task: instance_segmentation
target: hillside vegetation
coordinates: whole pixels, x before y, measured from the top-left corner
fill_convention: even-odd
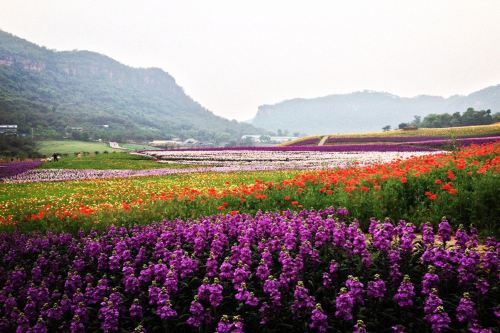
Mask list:
[[[178,137],[185,138],[194,137],[199,140],[214,142],[226,142],[240,138],[242,134],[256,134],[260,132],[251,125],[228,120],[215,115],[188,96],[171,75],[158,68],[130,68],[104,55],[87,51],[72,51],[56,52],[39,46],[0,30],[0,124],[18,124],[20,133],[30,133],[33,127],[36,138],[61,138],[65,136],[79,140],[95,139],[100,138],[106,141],[124,141],[132,139],[143,141],[161,138]]]

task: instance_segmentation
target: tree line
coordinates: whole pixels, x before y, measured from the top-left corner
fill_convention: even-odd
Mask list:
[[[476,110],[470,106],[464,113],[456,112],[452,114],[446,113],[437,114],[433,113],[428,115],[423,118],[419,116],[414,116],[414,121],[408,122],[400,123],[398,127],[399,129],[414,128],[433,128],[456,127],[462,126],[485,125],[492,124],[500,121],[500,112],[492,113],[490,109],[484,110]],[[385,126],[382,130],[387,130],[391,127]]]

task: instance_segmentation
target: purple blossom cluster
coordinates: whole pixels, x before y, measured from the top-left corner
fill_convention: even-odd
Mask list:
[[[366,136],[364,137],[329,137],[326,142],[326,144],[352,143],[373,143],[377,142],[388,143],[398,143],[415,142],[435,140],[444,140],[449,138],[442,136],[370,136]]]
[[[451,143],[455,140],[446,137],[426,136],[395,136],[393,137],[387,136],[385,137],[366,137],[330,138],[326,141],[327,145],[351,144],[354,143],[384,143],[389,144],[394,143],[398,143],[410,145],[416,144],[421,145],[427,145],[430,147],[440,147]],[[486,137],[464,137],[455,139],[458,144],[466,146],[473,144],[482,144],[500,140],[500,136],[488,136]]]
[[[41,162],[37,160],[33,160],[31,161],[23,161],[8,163],[4,164],[0,163],[0,182],[2,178],[3,178],[15,176],[19,174],[21,174],[29,170],[36,168],[41,165]]]
[[[316,145],[320,143],[321,137],[311,137],[313,138],[309,138],[298,141],[292,144],[294,146],[301,146]]]
[[[446,145],[452,144],[455,142],[461,146],[466,146],[474,144],[478,145],[490,143],[500,140],[500,136],[492,136],[488,137],[483,137],[463,138],[459,138],[454,140],[452,139],[438,139],[423,141],[409,141],[405,144],[415,144],[424,145],[428,147],[433,147],[438,148],[442,147]]]
[[[86,169],[40,169],[30,170],[4,179],[4,182],[9,183],[47,182],[99,179],[157,176],[162,176],[176,174],[185,174],[203,172],[219,172],[226,173],[240,171],[262,171],[295,169],[297,165],[287,166],[281,166],[277,167],[262,165],[254,165],[252,166],[234,166],[212,167],[185,168],[171,169],[166,168],[139,170],[108,170]]]
[[[102,231],[80,232],[74,235],[62,233],[30,234],[0,233],[0,332],[122,332],[188,331],[197,332],[275,332],[332,331],[377,332],[393,327],[394,332],[444,332],[448,331],[492,332],[498,325],[499,308],[498,263],[500,243],[490,238],[480,246],[474,229],[460,228],[454,234],[448,221],[443,220],[437,230],[443,242],[434,240],[432,224],[425,224],[425,239],[416,236],[416,227],[404,221],[371,221],[368,235],[363,232],[358,221],[351,220],[346,210],[330,208],[318,211],[284,212],[211,216],[195,220],[169,220],[145,226],[111,227]],[[449,241],[450,235],[461,239],[459,244]]]
[[[133,170],[107,170],[85,169],[38,169],[32,170],[6,178],[4,181],[10,183],[41,182],[79,180],[96,179],[117,178],[121,178],[145,176],[157,176],[173,174],[212,171],[207,168],[196,168],[174,169],[168,169],[165,168],[161,169]]]

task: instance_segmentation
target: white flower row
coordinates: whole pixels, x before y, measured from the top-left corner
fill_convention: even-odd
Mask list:
[[[398,159],[404,159],[413,156],[429,155],[436,152],[332,152],[310,151],[260,151],[242,150],[220,151],[148,151],[143,154],[157,158],[161,163],[191,164],[209,166],[221,166],[226,167],[250,165],[265,165],[270,167],[307,168],[330,168],[345,167],[351,165],[356,162],[360,165],[367,165],[377,163],[386,163]]]
[[[174,169],[165,168],[142,170],[104,170],[82,169],[33,169],[9,178],[3,178],[4,183],[46,182],[114,178],[119,178],[149,176],[162,176],[172,174],[203,172],[265,171],[275,170],[308,169],[328,169],[348,167],[356,163],[360,166],[378,163],[386,163],[398,159],[404,159],[414,156],[436,154],[427,152],[350,152],[284,151],[243,151],[151,151],[147,154],[158,158],[164,163],[175,163],[196,164],[196,168]]]

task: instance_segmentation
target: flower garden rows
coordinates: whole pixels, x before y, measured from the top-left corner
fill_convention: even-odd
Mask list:
[[[291,151],[249,151],[245,150],[235,151],[225,151],[224,156],[217,151],[188,151],[174,150],[172,151],[153,151],[145,152],[145,155],[149,155],[167,162],[173,162],[177,164],[190,164],[195,163],[203,167],[179,169],[167,169],[163,168],[140,170],[105,170],[83,169],[33,169],[29,170],[21,169],[19,173],[3,179],[4,183],[17,183],[63,181],[97,179],[154,176],[200,172],[214,172],[257,171],[301,169],[322,169],[326,167],[332,168],[349,166],[354,163],[365,165],[376,163],[389,162],[396,159],[407,158],[411,156],[421,156],[430,152],[351,152],[347,153],[339,152]],[[12,167],[11,169],[20,169]]]
[[[229,174],[216,176],[234,180],[215,187],[200,187],[195,185],[171,188],[137,186],[136,190],[121,186],[122,182],[91,181],[87,183],[74,183],[80,186],[97,187],[98,191],[88,196],[77,193],[70,196],[60,196],[40,201],[21,200],[9,201],[1,204],[0,222],[3,229],[76,231],[83,227],[88,228],[104,227],[111,224],[120,225],[147,223],[164,218],[194,218],[224,212],[236,213],[240,212],[275,211],[309,208],[321,209],[332,205],[349,208],[360,219],[363,229],[367,228],[366,221],[373,216],[382,217],[403,218],[418,224],[428,221],[435,221],[445,214],[455,224],[473,222],[482,231],[492,234],[498,234],[498,206],[496,200],[499,194],[500,148],[499,143],[465,148],[455,154],[441,154],[420,156],[388,163],[323,171],[291,172],[288,178],[284,172],[277,181],[264,181],[257,179],[251,183],[238,183],[238,175]],[[110,192],[106,190],[107,184],[116,184]],[[189,175],[193,179],[200,179],[200,175]],[[28,184],[8,184],[19,186]]]
[[[453,232],[447,220],[442,220],[436,229],[428,222],[418,229],[413,223],[370,220],[368,234],[362,232],[356,220],[350,220],[347,209],[330,209],[293,212],[219,215],[193,220],[169,220],[145,226],[111,227],[105,233],[81,232],[76,235],[51,233],[41,234],[0,233],[0,305],[0,332],[32,332],[65,331],[76,333],[96,331],[111,332],[284,332],[463,332],[484,333],[496,331],[500,314],[499,269],[500,243],[491,238],[480,246],[476,229],[460,227]]]
[[[431,153],[427,151],[372,151],[368,150],[356,152],[356,151],[339,152],[321,151],[287,151],[277,150],[273,151],[257,150],[234,150],[224,150],[223,154],[217,150],[186,150],[148,151],[144,153],[166,162],[183,163],[195,163],[203,165],[229,167],[246,166],[250,166],[255,169],[266,167],[270,169],[325,169],[342,168],[347,167],[355,163],[359,165],[368,165],[376,163],[387,163],[397,159],[402,159],[415,156],[429,155]]]

